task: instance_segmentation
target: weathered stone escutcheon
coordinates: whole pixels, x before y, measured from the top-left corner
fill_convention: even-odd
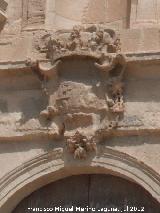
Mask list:
[[[85,159],[88,153],[96,151],[96,144],[101,139],[97,137],[97,132],[102,130],[108,133],[119,126],[118,125],[119,119],[122,119],[124,110],[123,87],[124,89],[123,77],[126,67],[126,58],[123,54],[119,52],[120,48],[120,41],[113,30],[95,26],[91,26],[85,29],[79,26],[75,26],[70,32],[59,32],[52,36],[48,37],[45,43],[46,59],[43,61],[37,61],[34,63],[30,63],[34,70],[42,81],[43,89],[48,97],[48,106],[40,113],[40,117],[48,121],[51,131],[50,131],[54,136],[54,131],[58,131],[59,137],[65,139],[67,148],[69,152],[74,154],[74,158]],[[91,140],[96,137],[96,142]]]

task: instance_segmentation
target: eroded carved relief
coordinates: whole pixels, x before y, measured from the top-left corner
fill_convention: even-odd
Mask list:
[[[48,98],[48,106],[40,114],[40,118],[47,121],[50,129],[53,127],[53,131],[59,129],[59,136],[66,142],[67,150],[74,155],[74,158],[79,159],[85,159],[89,153],[96,152],[97,143],[101,140],[100,132],[106,133],[107,135],[118,127],[119,120],[123,118],[124,108],[124,94],[123,96],[124,85],[123,78],[126,67],[126,59],[124,55],[120,53],[120,41],[113,30],[102,28],[102,26],[91,26],[85,29],[80,26],[76,26],[69,32],[60,32],[45,37],[45,42],[39,50],[46,53],[46,58],[44,61],[30,62],[30,66],[35,68],[34,70],[42,81],[42,87]]]
[[[100,70],[106,73],[107,73],[108,76],[107,83],[108,93],[106,93],[106,98],[108,106],[111,112],[116,113],[123,113],[124,111],[124,103],[123,90],[124,86],[123,79],[124,72],[126,68],[126,61],[125,56],[121,54],[117,54],[114,58],[112,55],[108,55],[106,56],[102,55],[101,60],[101,64],[95,63],[95,66]]]
[[[97,146],[95,142],[94,143],[93,139],[88,139],[86,136],[82,135],[78,130],[74,135],[66,139],[67,148],[69,152],[73,154],[75,159],[85,159],[87,156],[88,152],[96,152],[97,150]]]

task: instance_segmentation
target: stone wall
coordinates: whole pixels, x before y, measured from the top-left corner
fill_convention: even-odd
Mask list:
[[[32,0],[24,0],[23,3],[22,13],[23,13],[22,17],[23,21],[22,26],[28,28],[33,27],[33,28],[38,26],[39,27],[45,23],[45,0],[40,0],[42,1],[36,0],[38,1]]]
[[[73,0],[7,0],[8,5],[5,13],[6,19],[0,26],[0,171],[0,213],[10,213],[20,201],[34,191],[51,182],[75,174],[86,174],[95,173],[112,174],[137,183],[149,192],[156,200],[160,202],[160,147],[159,141],[160,121],[159,115],[160,101],[159,89],[160,75],[159,71],[160,59],[160,53],[159,20],[158,16],[159,6],[159,1],[134,1],[114,0],[109,1],[101,0]]]

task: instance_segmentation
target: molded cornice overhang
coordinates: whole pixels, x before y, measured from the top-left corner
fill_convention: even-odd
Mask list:
[[[155,64],[159,62],[160,62],[160,52],[155,51],[157,52],[152,51],[154,52],[138,52],[134,53],[130,52],[124,54],[127,58],[127,64],[138,63],[149,63],[154,65]],[[16,71],[23,70],[21,71],[28,69],[26,70],[31,70],[29,66],[27,64],[28,60],[26,59],[27,60],[17,61],[0,61],[0,71],[9,70],[18,70]],[[43,59],[38,60],[38,59],[36,60],[40,62],[47,63],[51,61],[47,59]],[[98,60],[99,58],[99,56],[94,55],[93,58]],[[87,57],[87,55],[80,55],[77,57]],[[69,55],[65,57],[71,57],[74,55]],[[91,55],[90,57],[92,57]]]

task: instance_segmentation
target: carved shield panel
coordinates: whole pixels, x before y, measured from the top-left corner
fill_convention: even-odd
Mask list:
[[[49,37],[47,39],[45,47],[48,60],[39,62],[36,64],[39,76],[41,76],[43,85],[43,89],[48,98],[48,107],[40,113],[41,117],[47,120],[52,134],[61,137],[63,136],[67,143],[69,150],[75,154],[75,157],[81,158],[85,158],[88,151],[96,151],[96,144],[103,135],[109,134],[111,130],[118,126],[118,122],[124,110],[123,89],[123,76],[126,65],[125,57],[121,54],[117,53],[120,49],[120,43],[114,31],[109,29],[103,29],[92,26],[86,29],[75,26],[71,32],[60,33]]]

